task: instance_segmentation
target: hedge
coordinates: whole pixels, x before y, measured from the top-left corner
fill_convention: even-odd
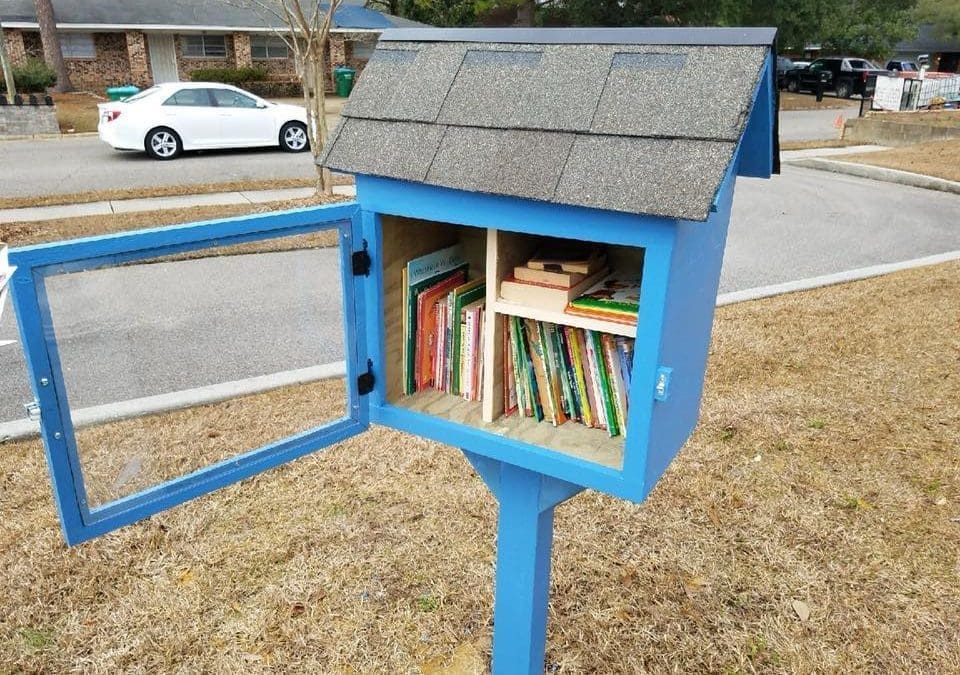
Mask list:
[[[235,85],[240,85],[255,81],[266,80],[269,74],[267,69],[263,67],[251,66],[253,67],[229,68],[203,68],[192,71],[190,77],[193,82],[217,82]]]
[[[24,64],[12,67],[14,82],[18,93],[28,94],[33,93],[44,93],[47,89],[55,84],[57,78],[54,70],[40,59],[30,58]],[[6,86],[2,76],[0,76],[0,92],[6,93]]]

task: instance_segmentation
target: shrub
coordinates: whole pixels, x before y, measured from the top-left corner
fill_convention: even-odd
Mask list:
[[[12,67],[14,82],[18,93],[28,94],[33,93],[43,93],[56,83],[56,72],[41,59],[31,58],[21,65]],[[2,77],[0,77],[0,91],[6,93],[6,87]]]
[[[217,82],[235,85],[236,86],[252,81],[265,80],[268,76],[268,71],[265,67],[251,66],[253,67],[229,68],[203,68],[195,70],[191,74],[191,80],[197,82]]]
[[[258,96],[268,99],[273,98],[295,98],[302,97],[303,93],[302,86],[299,81],[286,81],[268,80],[266,81],[253,81],[245,83],[244,88]]]

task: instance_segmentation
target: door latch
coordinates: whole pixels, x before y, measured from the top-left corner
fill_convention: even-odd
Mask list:
[[[24,404],[27,416],[27,418],[31,421],[39,422],[41,418],[41,412],[39,403],[35,400]]]

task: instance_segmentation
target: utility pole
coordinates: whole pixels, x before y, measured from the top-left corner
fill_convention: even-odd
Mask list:
[[[17,93],[9,58],[6,49],[6,44],[2,24],[0,24],[0,67],[2,67],[3,76],[6,88],[8,102],[12,104]]]

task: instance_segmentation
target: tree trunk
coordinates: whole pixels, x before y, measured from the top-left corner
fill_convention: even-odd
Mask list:
[[[536,4],[535,0],[525,0],[518,6],[517,13],[516,25],[523,27],[534,27]]]
[[[53,91],[60,92],[68,92],[74,90],[62,53],[59,38],[56,27],[56,22],[51,0],[34,0],[35,8],[41,36],[45,61],[56,71],[57,81]]]
[[[316,39],[311,43],[310,73],[312,77],[313,99],[309,100],[308,117],[311,122],[310,126],[312,155],[315,163],[319,157],[326,141],[328,133],[325,112],[325,74],[327,66],[326,52],[329,41]],[[318,173],[318,194],[332,195],[332,184],[330,171],[316,164],[316,169]]]
[[[5,37],[3,32],[2,25],[0,25],[0,68],[2,68],[2,75],[6,88],[6,95],[8,102],[12,104],[17,93],[9,58],[6,51]]]

